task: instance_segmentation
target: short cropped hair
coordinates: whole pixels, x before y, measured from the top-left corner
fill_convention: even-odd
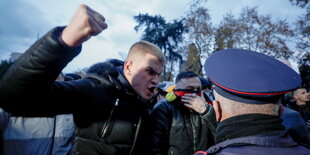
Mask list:
[[[160,48],[156,45],[152,43],[145,41],[139,41],[135,43],[130,47],[129,52],[127,56],[126,60],[130,59],[132,57],[137,54],[145,55],[146,54],[150,54],[158,58],[158,59],[161,63],[165,63],[166,62],[165,57],[163,53]]]
[[[258,104],[251,104],[235,101],[222,96],[215,91],[216,97],[217,100],[221,100],[221,108],[226,110],[225,111],[231,116],[233,116],[245,114],[251,114],[255,113],[260,114],[266,114],[278,116],[279,114],[280,104],[276,103]],[[277,101],[280,102],[280,101],[281,100]]]
[[[307,89],[305,88],[299,87],[294,90],[293,91],[293,96],[297,95],[301,89]]]
[[[196,77],[198,77],[198,75],[190,71],[185,71],[187,72],[182,72],[178,74],[175,80],[175,83],[178,83],[180,80],[185,79]]]

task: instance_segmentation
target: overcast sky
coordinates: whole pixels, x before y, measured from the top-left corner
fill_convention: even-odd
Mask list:
[[[151,15],[161,15],[168,21],[181,18],[187,11],[190,0],[98,0],[15,0],[0,0],[0,60],[8,59],[11,52],[24,52],[32,43],[51,29],[56,26],[69,24],[71,18],[79,4],[85,4],[89,6],[100,13],[104,16],[109,27],[99,35],[91,39],[83,45],[82,53],[78,56],[65,68],[64,72],[71,72],[79,70],[89,66],[97,62],[112,58],[116,58],[123,59],[131,44],[139,40],[140,34],[134,31],[134,27],[137,23],[133,20],[133,16],[142,13],[147,13]],[[291,23],[303,12],[300,8],[292,6],[288,0],[208,0],[207,6],[209,9],[213,23],[219,23],[223,15],[227,13],[239,14],[242,8],[246,6],[258,6],[258,10],[259,14],[269,14],[275,19],[286,19]]]

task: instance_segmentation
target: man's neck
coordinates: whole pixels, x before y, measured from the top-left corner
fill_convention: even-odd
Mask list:
[[[302,106],[306,105],[306,102],[298,100],[296,100],[296,105],[298,106]]]

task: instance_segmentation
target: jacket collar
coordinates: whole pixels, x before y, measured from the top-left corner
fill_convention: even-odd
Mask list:
[[[252,136],[237,138],[229,140],[224,141],[215,145],[211,147],[206,151],[209,153],[214,153],[218,152],[223,149],[230,146],[241,146],[252,145],[264,147],[293,147],[299,145],[295,142],[294,142],[292,138],[284,131],[277,131],[279,132],[274,132],[274,136]]]
[[[118,74],[119,72],[117,79],[121,84],[122,86],[123,91],[122,89],[122,91],[128,95],[132,96],[136,98],[140,101],[144,103],[147,102],[148,102],[148,101],[139,96],[133,89],[131,85],[130,85],[128,81],[125,77],[123,71],[123,66],[118,66],[116,67]]]
[[[123,68],[123,66],[120,66],[116,67],[118,73],[119,73],[117,78],[119,82],[120,82],[123,87],[122,89],[126,92],[126,94],[132,95],[133,96],[137,96],[137,95],[131,86],[128,81],[125,77],[123,71],[124,66]]]

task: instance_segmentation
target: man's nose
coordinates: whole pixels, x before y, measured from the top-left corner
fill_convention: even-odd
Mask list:
[[[157,85],[159,81],[159,77],[160,76],[157,75],[153,76],[152,81],[153,84]]]

